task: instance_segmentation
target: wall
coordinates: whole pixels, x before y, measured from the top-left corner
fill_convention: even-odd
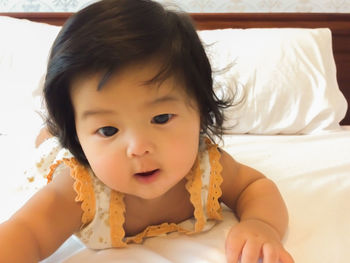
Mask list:
[[[350,13],[350,0],[157,0],[160,2],[174,2],[184,10],[188,12],[329,12]],[[97,0],[0,0],[0,12],[67,12],[65,11],[74,12],[96,1]]]

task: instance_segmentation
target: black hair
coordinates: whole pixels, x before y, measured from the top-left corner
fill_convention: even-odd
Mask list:
[[[100,72],[104,74],[98,87],[99,90],[112,74],[128,64],[138,61],[145,61],[157,55],[161,55],[163,65],[158,73],[151,81],[160,82],[175,74],[179,74],[183,80],[185,92],[197,102],[201,123],[201,132],[212,138],[216,136],[221,138],[223,131],[223,110],[231,103],[218,99],[213,90],[212,70],[204,49],[190,17],[183,12],[166,10],[161,4],[148,0],[102,0],[91,5],[74,14],[64,25],[53,44],[49,58],[44,88],[44,96],[48,112],[47,125],[50,132],[60,140],[61,146],[67,148],[81,163],[88,164],[87,160],[80,144],[76,133],[74,111],[69,92],[71,81],[79,75]]]

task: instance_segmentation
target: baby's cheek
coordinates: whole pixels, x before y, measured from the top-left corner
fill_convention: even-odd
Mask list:
[[[123,163],[118,158],[114,158],[110,156],[105,156],[103,157],[94,159],[94,161],[90,163],[92,169],[97,177],[104,183],[108,186],[114,189],[120,179],[121,175],[125,173]]]

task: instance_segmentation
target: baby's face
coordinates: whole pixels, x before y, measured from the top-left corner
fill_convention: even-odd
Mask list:
[[[147,63],[128,66],[111,77],[100,91],[97,87],[102,75],[100,74],[79,77],[72,82],[70,94],[74,109],[77,134],[81,145],[92,169],[98,178],[111,188],[118,191],[145,199],[151,199],[160,197],[184,178],[191,169],[197,156],[200,130],[200,118],[196,103],[189,100],[182,87],[180,87],[172,77],[161,83],[145,85],[145,81],[151,79],[157,72],[158,68],[155,63]]]

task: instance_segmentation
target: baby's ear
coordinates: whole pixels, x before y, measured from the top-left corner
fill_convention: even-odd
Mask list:
[[[36,138],[35,143],[35,147],[38,148],[45,140],[51,138],[49,137],[53,137],[52,136],[49,132],[47,128],[48,127],[43,127],[40,131]]]

